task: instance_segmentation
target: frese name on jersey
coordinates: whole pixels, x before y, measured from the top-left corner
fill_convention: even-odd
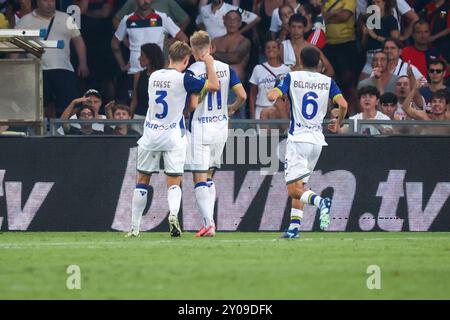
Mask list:
[[[311,82],[307,82],[295,80],[293,81],[293,85],[295,88],[299,88],[313,90],[329,90],[329,83],[321,83]]]
[[[154,88],[169,89],[171,85],[171,81],[162,81],[157,80],[153,81],[153,86]]]
[[[216,74],[219,79],[221,78],[225,78],[228,77],[228,71],[226,70],[218,70],[217,69]],[[205,79],[207,78],[207,73],[204,73],[197,76]]]

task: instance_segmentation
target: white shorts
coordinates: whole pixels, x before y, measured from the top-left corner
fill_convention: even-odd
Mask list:
[[[189,141],[187,149],[186,158],[185,170],[195,172],[207,172],[211,168],[220,168],[222,155],[225,144],[225,142],[222,143],[210,144],[192,143],[188,136],[188,141]]]
[[[169,151],[149,151],[142,148],[138,146],[137,171],[146,174],[159,173],[160,169],[160,162],[161,156],[163,156],[164,164],[164,171],[167,175],[174,176],[179,176],[183,175],[184,170],[184,166],[186,158],[186,144],[183,144],[181,148],[174,149]]]
[[[314,169],[320,156],[320,154],[323,146],[310,143],[288,141],[286,146],[285,169],[285,178],[286,184],[288,184],[301,180],[306,183],[308,180],[311,173]]]

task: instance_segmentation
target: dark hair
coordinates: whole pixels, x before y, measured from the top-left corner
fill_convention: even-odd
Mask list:
[[[431,65],[441,64],[444,70],[443,69],[444,73],[446,68],[446,63],[441,59],[434,59],[430,60],[430,61],[428,65],[428,69]]]
[[[87,109],[89,109],[92,113],[93,117],[95,117],[95,113],[96,115],[94,108],[88,105],[82,105],[78,110],[76,114],[78,119],[79,117],[80,119],[80,115],[82,111],[82,110]]]
[[[306,12],[306,13],[311,15],[311,19],[313,24],[316,18],[320,13],[320,9],[318,7],[314,7],[311,3],[307,2],[302,5],[303,10]]]
[[[320,53],[316,48],[312,46],[309,46],[302,49],[300,55],[301,60],[304,67],[309,68],[316,68],[319,63],[320,59]]]
[[[362,98],[360,97],[367,94],[374,95],[379,99],[380,97],[380,93],[378,89],[374,86],[372,86],[368,85],[370,86],[365,86],[360,88],[357,93],[357,95],[358,99]]]
[[[386,38],[384,42],[383,47],[384,48],[387,42],[393,42],[399,49],[403,49],[404,45],[402,41],[396,38],[395,38],[390,37]]]
[[[425,24],[429,26],[429,24],[426,20],[422,19],[417,20],[415,23],[414,21],[413,28],[413,34],[414,34],[416,30],[416,26],[419,25],[425,25]]]
[[[385,92],[380,98],[380,104],[387,103],[391,103],[396,104],[398,103],[398,99],[396,95],[394,93],[390,92]]]
[[[150,62],[150,66],[149,67],[153,70],[158,70],[163,68],[164,66],[164,58],[163,53],[159,46],[157,44],[153,43],[146,43],[141,46],[141,50]]]
[[[395,6],[396,0],[395,2],[392,0],[384,0],[385,4],[384,11],[385,16],[391,15],[392,10]],[[368,4],[369,5],[374,5],[374,1],[372,0],[370,0]]]
[[[307,26],[307,19],[302,15],[298,13],[296,13],[290,17],[289,22],[289,26],[293,25],[291,24],[294,23],[301,23],[305,26]]]
[[[445,100],[446,104],[448,104],[450,103],[450,99],[449,94],[446,89],[442,89],[438,90],[432,94],[431,100],[436,99],[441,99],[441,98]]]
[[[238,10],[231,10],[227,12],[224,17],[227,17],[229,14],[234,13],[238,14],[240,18],[241,21],[242,19],[242,13]]]

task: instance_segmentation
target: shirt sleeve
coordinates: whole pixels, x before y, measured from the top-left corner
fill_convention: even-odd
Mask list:
[[[124,16],[120,22],[118,27],[115,33],[115,37],[122,42],[125,37],[127,32],[126,24],[127,16]]]
[[[279,10],[277,7],[275,10],[274,8],[271,18],[270,31],[275,33],[279,31],[280,31],[280,27],[281,25],[279,21],[280,19],[279,14]]]
[[[258,84],[258,70],[257,72],[258,65],[256,65],[253,70],[251,76],[249,80],[250,83],[256,85]]]
[[[233,68],[230,65],[229,69],[230,77],[230,88],[232,88],[237,85],[241,84],[241,82],[239,78]]]
[[[193,75],[192,71],[185,73],[183,81],[184,83],[185,90],[189,93],[199,93],[206,88],[207,80]]]
[[[163,23],[163,26],[167,33],[168,33],[173,37],[175,37],[178,33],[180,30],[180,28],[175,24],[171,18],[166,15],[161,15]]]
[[[399,11],[401,15],[403,15],[412,9],[409,5],[405,0],[397,0],[397,5],[398,11]]]
[[[202,9],[201,7],[195,21],[196,25],[204,24],[202,13]]]
[[[281,95],[285,94],[289,91],[291,80],[290,73],[287,73],[283,80],[274,88],[277,89],[281,94]]]
[[[331,79],[329,95],[329,98],[334,102],[335,100],[338,96],[342,96],[341,90],[340,89],[333,79]]]

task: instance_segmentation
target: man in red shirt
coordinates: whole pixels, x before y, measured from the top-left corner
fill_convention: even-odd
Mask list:
[[[417,67],[422,74],[427,74],[427,67],[430,61],[436,59],[444,59],[439,49],[434,47],[430,46],[430,27],[428,23],[424,20],[419,20],[414,24],[412,38],[413,36],[414,44],[411,46],[405,47],[402,51],[401,57],[405,61],[411,61],[411,63]]]
[[[425,6],[425,18],[430,25],[431,34],[430,41],[434,47],[438,48],[442,53],[447,61],[450,59],[450,16],[449,12],[450,8],[450,0],[433,0]]]

